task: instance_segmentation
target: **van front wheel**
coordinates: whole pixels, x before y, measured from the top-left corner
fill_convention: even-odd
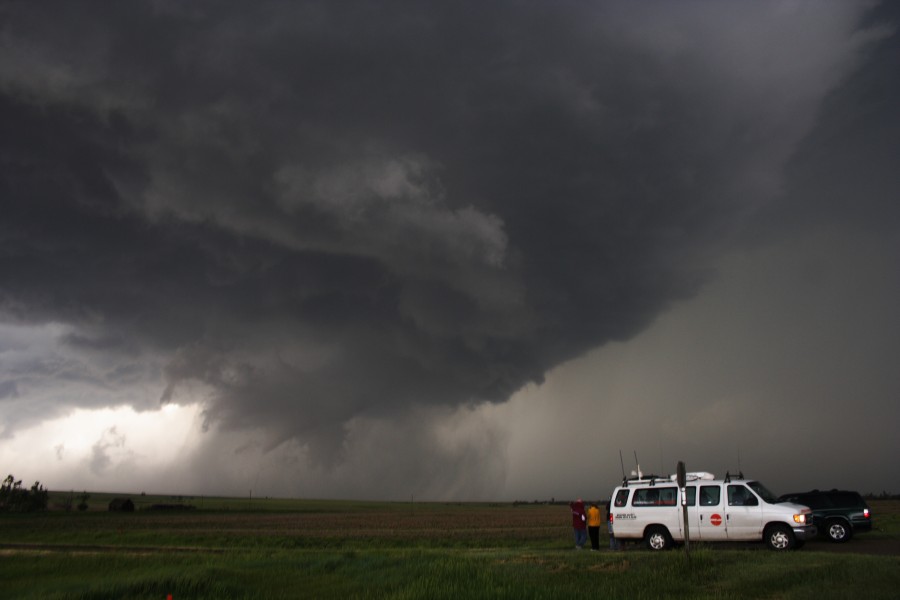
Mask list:
[[[765,532],[765,539],[766,543],[770,549],[779,551],[789,550],[795,548],[795,538],[790,528],[785,525],[777,524],[767,528]]]
[[[649,527],[646,533],[645,539],[648,549],[656,551],[666,550],[671,548],[673,544],[672,540],[666,528],[659,526]]]

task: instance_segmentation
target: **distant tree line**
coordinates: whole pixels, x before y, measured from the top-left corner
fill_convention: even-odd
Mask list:
[[[10,474],[5,479],[0,487],[0,512],[27,512],[43,510],[47,508],[49,493],[37,480],[30,489],[22,488],[22,480],[17,480]]]
[[[872,492],[867,492],[869,493],[863,495],[864,498],[870,500],[900,500],[900,494],[892,494],[886,491],[882,491],[879,495]]]

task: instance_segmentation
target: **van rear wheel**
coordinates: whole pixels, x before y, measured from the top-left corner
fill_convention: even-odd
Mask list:
[[[765,540],[768,547],[773,550],[780,551],[789,550],[794,548],[796,543],[794,535],[790,528],[782,524],[778,524],[768,527],[765,531]]]
[[[645,540],[648,549],[656,551],[660,551],[669,549],[674,545],[667,529],[661,526],[652,526],[646,531]]]

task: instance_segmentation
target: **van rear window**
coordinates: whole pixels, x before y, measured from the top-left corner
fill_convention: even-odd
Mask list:
[[[675,506],[677,502],[678,491],[676,487],[650,488],[639,489],[635,491],[631,505],[637,507],[642,506]]]

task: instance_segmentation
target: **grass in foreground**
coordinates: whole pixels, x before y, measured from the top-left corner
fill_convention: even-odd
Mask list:
[[[594,598],[601,597],[654,598],[840,598],[862,596],[869,598],[895,598],[900,581],[898,558],[802,552],[779,555],[763,551],[702,549],[693,553],[689,561],[682,553],[539,551],[515,552],[508,550],[381,550],[361,551],[230,552],[224,555],[176,554],[55,553],[47,555],[26,552],[3,556],[0,568],[6,597],[55,600],[164,599],[168,593],[175,599],[387,598],[392,599],[431,598]]]

